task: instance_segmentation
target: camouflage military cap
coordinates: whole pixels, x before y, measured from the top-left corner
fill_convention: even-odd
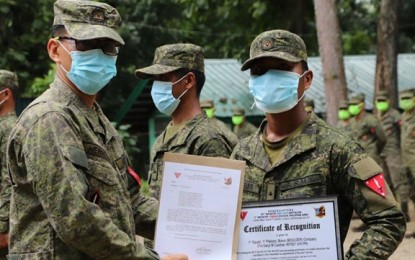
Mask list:
[[[187,43],[181,43],[177,44],[173,44],[165,45],[159,47],[155,50],[154,59],[152,65],[144,68],[138,69],[135,72],[136,77],[144,79],[167,73],[184,68],[197,70],[204,73],[204,51],[202,47],[193,44]]]
[[[365,101],[365,95],[362,93],[357,93],[353,95],[352,96],[349,100],[349,104],[355,104],[364,103]]]
[[[348,100],[344,99],[342,100],[340,100],[339,105],[339,109],[348,109],[348,104],[349,104]]]
[[[14,88],[18,87],[18,79],[16,74],[10,71],[6,70],[0,70],[0,89],[9,88]]]
[[[234,108],[232,111],[233,115],[235,116],[239,116],[243,115],[241,116],[245,115],[245,110],[242,108],[241,108],[237,107],[239,108]]]
[[[305,98],[304,101],[305,106],[310,106],[314,108],[315,107],[314,102],[314,100],[313,99]]]
[[[200,105],[202,109],[203,108],[212,108],[214,107],[214,103],[213,100],[209,99],[201,101]]]
[[[376,100],[388,100],[389,98],[389,93],[386,91],[378,91],[378,93],[376,95]]]
[[[120,44],[124,44],[123,40],[116,30],[118,29],[121,23],[121,18],[117,10],[113,7],[107,4],[93,1],[75,0],[57,0],[54,5],[54,20],[53,25],[63,25],[70,36],[78,40],[87,40],[99,38],[108,38],[120,43]]]
[[[243,71],[249,69],[252,65],[253,61],[266,57],[277,58],[291,62],[307,61],[307,53],[306,46],[303,40],[297,35],[288,31],[282,30],[273,30],[269,31],[266,31],[258,35],[253,41],[250,48],[250,57],[242,66],[241,70]]]
[[[414,90],[412,89],[406,89],[399,92],[399,97],[400,99],[405,98],[410,98],[414,97],[415,93],[414,95]]]

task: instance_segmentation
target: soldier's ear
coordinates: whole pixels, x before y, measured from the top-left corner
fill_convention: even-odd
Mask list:
[[[48,40],[47,47],[47,48],[49,56],[55,63],[60,63],[60,58],[58,50],[59,48],[59,44],[57,39],[52,38]]]
[[[310,70],[309,70],[305,73],[304,78],[304,82],[305,90],[308,90],[310,87],[312,82],[313,76],[313,72]]]
[[[189,89],[196,85],[197,81],[196,83],[196,77],[194,73],[193,72],[189,72],[187,75],[186,80],[185,78],[186,89]]]

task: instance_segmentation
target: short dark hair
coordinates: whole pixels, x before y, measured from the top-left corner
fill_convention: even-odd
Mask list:
[[[65,26],[63,25],[53,25],[52,27],[51,36],[52,38],[58,36],[59,36],[65,32],[66,32]]]
[[[180,78],[191,72],[195,75],[196,79],[197,95],[197,97],[199,97],[205,82],[205,74],[202,72],[198,70],[182,68],[176,71],[176,75]]]
[[[301,62],[302,66],[302,69],[303,73],[309,70],[308,63],[306,61],[302,60]]]

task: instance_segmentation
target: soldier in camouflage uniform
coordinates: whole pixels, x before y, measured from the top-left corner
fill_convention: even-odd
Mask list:
[[[385,163],[391,178],[391,184],[396,193],[394,194],[399,196],[402,210],[405,214],[407,221],[409,221],[409,216],[408,212],[407,199],[402,202],[403,192],[408,184],[402,183],[402,179],[401,177],[403,173],[400,143],[400,131],[401,115],[399,111],[390,107],[389,94],[385,91],[379,91],[376,95],[375,103],[377,116],[380,121],[386,136],[386,144],[382,151],[381,156]]]
[[[379,120],[372,114],[366,113],[365,108],[365,97],[363,93],[358,93],[350,98],[349,103],[349,110],[350,114],[354,116],[350,121],[351,136],[354,137],[365,150],[366,152],[380,164],[382,163],[382,158],[381,160],[380,155],[386,143],[386,137],[381,124]]]
[[[49,56],[56,64],[56,76],[49,88],[23,111],[11,133],[8,143],[8,164],[12,187],[10,211],[10,236],[9,259],[160,259],[156,252],[135,241],[135,235],[149,236],[154,235],[155,212],[157,208],[157,201],[150,199],[144,200],[139,195],[139,177],[129,168],[126,154],[120,137],[95,100],[97,94],[116,73],[115,64],[119,47],[125,43],[116,30],[119,26],[121,19],[116,9],[106,4],[90,1],[59,0],[54,3],[54,20],[52,32],[52,38],[48,40],[47,48]],[[150,218],[148,222],[141,222],[146,218]]]
[[[135,70],[136,77],[144,79],[149,78],[154,80],[152,85],[151,94],[156,107],[161,112],[173,118],[164,131],[158,137],[153,145],[150,157],[149,184],[152,194],[155,198],[159,197],[162,178],[164,152],[170,152],[215,157],[229,157],[231,149],[217,128],[212,126],[206,114],[202,111],[199,101],[200,94],[205,81],[204,66],[204,50],[199,46],[188,43],[179,43],[160,46],[155,51],[153,65]]]
[[[11,185],[6,163],[6,152],[8,136],[17,119],[15,111],[15,100],[18,96],[19,88],[17,76],[15,73],[5,70],[0,70],[0,97],[1,95],[0,104],[0,163],[1,183],[0,206],[0,259],[6,259],[8,249],[9,215],[11,189]]]
[[[235,147],[239,140],[238,138],[232,131],[224,122],[220,120],[215,117],[215,108],[213,100],[207,99],[209,100],[204,100],[200,103],[201,107],[205,112],[211,123],[213,123],[212,125],[218,128],[218,132],[221,133],[222,136],[227,143],[231,148],[232,149]]]
[[[381,156],[381,154],[386,143],[386,136],[380,121],[376,116],[365,111],[365,95],[362,93],[356,93],[349,99],[349,112],[354,117],[350,119],[350,130],[349,135],[357,141],[364,149],[381,167],[384,171],[384,175],[393,192],[395,192],[391,177],[388,169],[384,160]]]
[[[346,255],[346,259],[387,259],[395,250],[403,238],[406,228],[405,217],[399,209],[392,193],[387,184],[382,181],[382,170],[376,162],[366,154],[359,144],[341,131],[328,125],[313,113],[307,113],[301,100],[305,92],[311,85],[313,74],[308,68],[306,46],[299,36],[284,30],[274,30],[264,32],[257,36],[251,44],[250,57],[242,66],[242,70],[250,69],[251,75],[249,85],[256,105],[266,113],[266,118],[260,126],[256,133],[245,139],[241,140],[232,153],[232,158],[247,161],[244,188],[244,201],[259,201],[309,197],[314,196],[337,195],[339,204],[340,236],[343,243],[348,230],[353,210],[369,227],[362,237],[354,242]],[[382,190],[373,189],[365,183],[374,181],[381,183]]]
[[[415,198],[414,192],[415,186],[414,187],[415,173],[415,107],[415,95],[412,89],[400,91],[399,98],[399,103],[400,107],[403,111],[401,119],[401,148],[404,171],[403,181],[406,181],[407,185],[407,188],[402,196],[401,203],[407,203],[410,197],[414,202]],[[415,231],[409,236],[415,237]]]
[[[350,121],[349,121],[351,116],[348,109],[348,101],[346,100],[341,100],[339,104],[338,115],[338,119],[337,128],[341,129],[342,130],[346,133],[349,133],[350,131]]]
[[[243,108],[236,108],[231,112],[233,112],[232,121],[234,125],[233,130],[233,132],[238,136],[239,140],[249,136],[257,130],[257,127],[248,121],[246,120],[245,111]]]

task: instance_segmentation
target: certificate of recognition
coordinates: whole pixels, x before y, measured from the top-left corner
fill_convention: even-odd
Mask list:
[[[164,169],[160,196],[158,217],[156,227],[155,244],[154,249],[162,256],[173,253],[184,253],[191,259],[203,260],[208,259],[236,259],[239,231],[240,213],[242,201],[242,193],[245,162],[227,159],[170,153],[164,153]]]
[[[333,196],[326,197],[273,201],[245,203],[242,205],[240,231],[238,249],[238,260],[249,260],[284,259],[288,260],[301,259],[343,259],[342,246],[340,240],[340,236],[337,203],[337,198]]]

